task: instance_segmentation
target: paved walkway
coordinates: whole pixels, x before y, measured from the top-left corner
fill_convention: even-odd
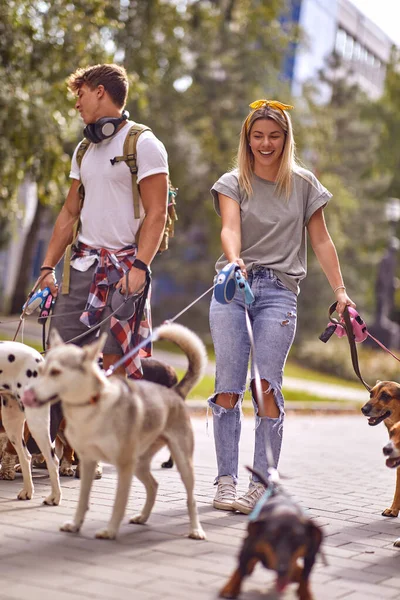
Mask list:
[[[195,467],[197,500],[202,523],[209,541],[196,541],[186,538],[188,523],[183,486],[175,469],[167,471],[160,469],[160,462],[168,456],[164,449],[154,458],[153,471],[160,485],[155,509],[146,526],[128,525],[127,520],[142,504],[144,493],[140,483],[135,482],[130,496],[129,507],[117,541],[94,540],[95,531],[103,527],[111,512],[116,482],[115,469],[106,465],[103,479],[94,483],[90,511],[79,536],[58,532],[58,526],[73,514],[78,496],[79,480],[62,479],[63,501],[59,507],[42,507],[41,502],[50,487],[45,471],[34,470],[36,493],[31,502],[20,502],[15,499],[21,484],[20,476],[13,482],[0,481],[0,600],[145,600],[174,599],[213,600],[234,567],[246,526],[247,516],[214,510],[211,506],[215,468],[211,421],[208,435],[205,418],[192,418],[196,439]],[[286,488],[323,528],[325,535],[324,549],[328,565],[318,562],[311,578],[315,600],[369,600],[398,599],[400,595],[400,549],[394,548],[392,542],[400,533],[400,520],[383,518],[380,512],[390,504],[394,487],[395,474],[385,467],[381,449],[387,438],[384,426],[369,427],[362,416],[305,416],[291,413],[287,418],[280,470]],[[257,566],[254,574],[245,583],[241,600],[278,600],[273,589],[273,574]],[[253,419],[245,418],[243,428],[241,457],[240,490],[244,489],[247,479],[243,465],[252,462]],[[294,586],[290,586],[280,600],[295,600]]]

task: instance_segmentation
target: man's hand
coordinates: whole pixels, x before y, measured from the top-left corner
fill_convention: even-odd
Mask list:
[[[59,287],[56,281],[55,274],[53,271],[43,272],[43,279],[41,280],[40,287],[42,290],[46,287],[50,288],[50,292],[54,298],[56,298],[58,294],[58,289]]]
[[[144,289],[146,282],[146,272],[142,270],[132,267],[128,275],[128,295],[139,293]],[[116,289],[120,289],[121,293],[125,295],[126,293],[126,276],[124,275],[119,281],[116,285]]]

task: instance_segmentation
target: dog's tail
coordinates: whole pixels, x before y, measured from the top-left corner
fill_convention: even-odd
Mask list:
[[[251,473],[257,476],[258,480],[267,488],[272,484],[276,484],[279,483],[280,478],[278,473],[275,468],[273,470],[269,472],[268,476],[266,477],[259,471],[258,470],[246,465],[245,468]]]
[[[207,356],[204,344],[196,334],[187,328],[181,325],[173,323],[168,323],[158,327],[158,339],[168,340],[173,342],[180,347],[187,357],[189,362],[187,371],[181,381],[174,388],[181,397],[185,399],[189,392],[201,378],[204,372],[207,361]]]

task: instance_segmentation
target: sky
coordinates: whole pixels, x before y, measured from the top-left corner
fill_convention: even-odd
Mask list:
[[[349,0],[354,5],[371,20],[382,30],[400,47],[400,0]]]

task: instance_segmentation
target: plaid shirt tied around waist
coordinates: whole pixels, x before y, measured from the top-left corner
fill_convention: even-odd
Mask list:
[[[113,252],[106,249],[96,249],[79,241],[73,248],[72,252],[71,261],[77,258],[89,256],[96,256],[99,260],[93,276],[86,305],[80,318],[81,322],[90,327],[98,324],[103,317],[103,311],[106,306],[110,287],[115,285],[131,268],[137,252],[137,247],[132,245]],[[110,330],[120,345],[124,355],[151,335],[151,319],[150,300],[151,294],[150,289],[145,304],[142,318],[135,337],[134,333],[137,315],[135,314],[129,319],[124,320],[111,317],[110,322]],[[141,378],[143,374],[141,364],[141,357],[150,357],[152,353],[152,344],[150,340],[149,343],[126,361],[125,366],[128,377]]]

